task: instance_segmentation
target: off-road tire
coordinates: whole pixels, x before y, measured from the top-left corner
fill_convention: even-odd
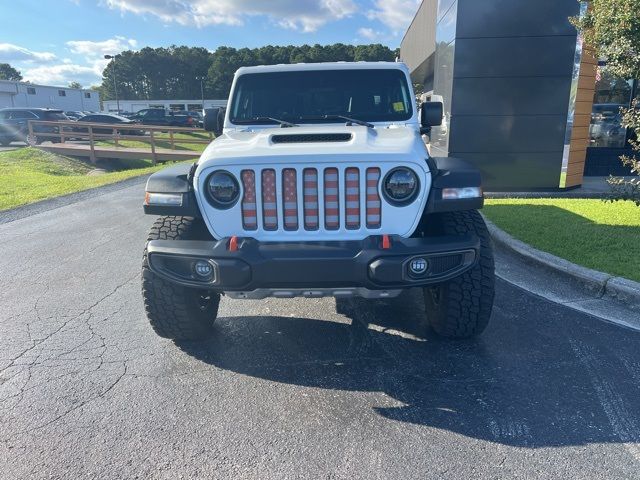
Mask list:
[[[437,334],[450,338],[467,338],[481,334],[488,325],[493,305],[495,280],[493,250],[489,234],[485,222],[477,210],[467,211],[449,212],[433,215],[428,222],[434,222],[441,234],[449,235],[476,234],[481,240],[480,257],[474,267],[463,274],[445,283],[423,289],[427,322]]]
[[[146,314],[153,329],[159,336],[175,340],[204,340],[210,337],[213,331],[213,325],[217,314],[220,297],[217,293],[201,289],[184,287],[167,281],[153,273],[148,266],[146,247],[142,267],[142,292]],[[200,220],[189,217],[171,216],[165,216],[157,219],[151,229],[147,240],[188,240],[205,239],[208,235],[204,223]]]

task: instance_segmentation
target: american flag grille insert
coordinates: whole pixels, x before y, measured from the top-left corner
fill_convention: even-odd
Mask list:
[[[242,218],[243,228],[246,230],[257,230],[257,216],[255,178],[255,174],[253,170],[243,170],[241,173],[241,177],[243,185],[243,197],[241,202]]]
[[[297,192],[297,181],[295,169],[289,168],[282,170],[282,183],[284,192],[283,197],[284,227],[287,230],[298,230],[298,207],[297,203],[298,199]]]
[[[325,220],[325,226],[327,230],[335,230],[339,229],[340,223],[340,205],[338,192],[339,190],[338,168],[326,168],[324,171],[324,198]]]
[[[376,167],[372,168],[367,168],[366,173],[366,222],[367,228],[380,228],[381,224],[381,200],[378,191],[378,186],[381,174],[380,169]]]
[[[382,224],[382,202],[379,190],[382,174],[380,167],[370,167],[364,168],[352,167],[294,168],[285,168],[243,169],[240,174],[243,190],[241,201],[242,227],[245,231],[253,231],[261,229],[268,231],[319,231],[358,230],[364,228],[369,230],[380,229]]]
[[[345,187],[346,191],[345,200],[345,223],[347,229],[358,229],[360,226],[360,202],[359,169],[352,167],[345,170]]]
[[[278,220],[276,198],[276,179],[275,170],[271,169],[266,169],[262,171],[262,199],[263,221],[264,230],[277,230],[278,224]]]
[[[318,193],[318,179],[317,170],[314,168],[307,168],[303,170],[303,178],[304,222],[305,230],[317,230],[319,225],[318,216],[319,216]]]

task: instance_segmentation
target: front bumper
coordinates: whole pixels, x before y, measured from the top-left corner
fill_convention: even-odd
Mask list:
[[[389,291],[444,282],[473,267],[479,257],[480,241],[476,236],[467,235],[423,238],[404,238],[391,235],[389,248],[384,249],[382,236],[371,236],[361,241],[309,242],[260,242],[251,238],[237,238],[237,251],[230,247],[230,238],[214,241],[152,240],[147,244],[147,256],[149,267],[154,273],[167,280],[184,286],[201,288],[223,292],[235,292],[234,296],[242,298],[263,298],[265,291],[281,292],[283,296],[295,296],[296,292],[308,296],[322,296],[322,292],[352,291],[359,292],[384,290]],[[198,261],[207,262],[212,267],[210,277],[204,278],[197,274],[195,266]],[[426,267],[423,272],[415,273],[416,266]]]

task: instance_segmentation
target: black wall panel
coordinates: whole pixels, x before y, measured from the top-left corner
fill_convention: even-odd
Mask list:
[[[567,115],[567,98],[571,83],[571,79],[567,77],[536,77],[524,78],[502,77],[494,78],[459,78],[455,79],[452,96],[453,100],[451,115],[458,115],[563,115]]]
[[[461,116],[453,117],[449,143],[449,150],[452,156],[465,152],[492,153],[559,152],[556,168],[556,178],[559,180],[567,116],[566,115],[526,116]]]
[[[566,19],[579,13],[579,1],[567,0],[459,0],[458,7],[461,13],[457,25],[458,38],[463,38],[536,36],[575,35],[575,30]]]
[[[469,161],[481,169],[483,186],[488,191],[518,191],[541,190],[558,187],[559,180],[558,165],[558,157],[562,152],[528,153],[502,153],[498,154],[482,153],[462,153],[455,156]]]
[[[579,3],[573,0],[475,0],[458,0],[449,143],[449,155],[466,158],[481,168],[486,188],[493,190],[555,189],[559,186],[576,43],[576,32],[567,18],[578,13]]]
[[[454,77],[526,77],[571,76],[576,45],[576,36],[495,38],[474,38],[456,39],[456,47],[454,69]]]

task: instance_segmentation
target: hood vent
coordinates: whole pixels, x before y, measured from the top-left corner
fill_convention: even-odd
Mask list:
[[[346,142],[352,140],[352,134],[348,133],[326,133],[322,134],[288,134],[272,135],[271,139],[273,144],[290,143],[314,143],[337,142]]]

